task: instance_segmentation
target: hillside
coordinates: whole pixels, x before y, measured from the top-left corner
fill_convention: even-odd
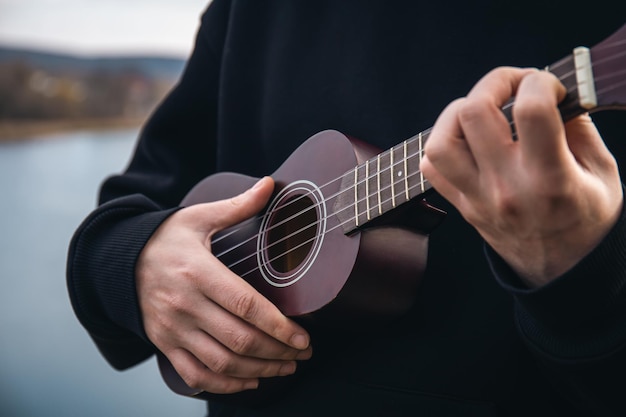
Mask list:
[[[26,49],[22,49],[0,45],[0,64],[15,62],[23,62],[40,69],[55,73],[71,72],[82,73],[97,71],[105,71],[118,74],[128,70],[136,70],[151,78],[174,79],[179,76],[184,66],[184,60],[178,58],[154,56],[125,56],[87,57]]]
[[[143,120],[173,85],[183,70],[185,61],[177,58],[153,56],[85,57],[0,46],[0,138],[23,136],[34,130],[39,132],[47,126],[92,126],[138,123]]]

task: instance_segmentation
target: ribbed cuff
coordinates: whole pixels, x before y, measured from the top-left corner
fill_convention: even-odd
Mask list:
[[[114,339],[123,338],[123,329],[146,340],[136,293],[135,276],[135,266],[140,253],[151,236],[161,223],[177,209],[153,211],[156,207],[129,197],[129,201],[123,207],[119,204],[102,206],[83,222],[73,237],[68,258],[68,288],[76,314],[88,331],[97,337]]]

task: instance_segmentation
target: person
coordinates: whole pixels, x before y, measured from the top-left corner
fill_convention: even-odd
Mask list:
[[[564,124],[556,107],[565,95],[563,84],[550,72],[535,70],[570,54],[573,46],[593,46],[623,25],[626,8],[621,4],[597,4],[582,11],[565,2],[402,2],[213,0],[203,15],[196,42],[181,79],[147,121],[127,170],[103,181],[98,206],[76,230],[68,251],[67,284],[74,311],[106,360],[116,369],[128,368],[160,352],[190,388],[207,395],[210,416],[626,416],[622,381],[626,366],[626,229],[619,167],[626,159],[624,113],[610,111],[578,116]],[[211,236],[256,214],[266,205],[276,185],[270,176],[309,136],[331,128],[385,150],[432,126],[421,167],[434,188],[426,200],[448,214],[429,235],[427,267],[410,311],[381,326],[327,328],[287,316],[212,254]],[[235,172],[260,179],[254,187],[230,197],[183,207],[180,202],[196,183],[213,172]],[[515,136],[500,110],[514,95]],[[262,390],[268,381],[277,381],[274,390]]]

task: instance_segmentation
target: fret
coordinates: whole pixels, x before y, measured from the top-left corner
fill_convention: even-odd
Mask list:
[[[389,149],[390,160],[389,173],[390,177],[391,201],[392,207],[395,208],[396,206],[395,182],[394,173],[395,172],[394,165],[394,157],[393,159],[394,152],[394,148]]]
[[[393,186],[393,170],[391,162],[393,153],[389,150],[382,153],[377,156],[377,162],[378,176],[377,180],[378,194],[378,215],[381,215],[395,207],[395,200]]]
[[[404,180],[404,152],[403,143],[390,149],[393,161],[390,168],[390,176],[391,184],[393,184],[393,194],[394,196],[393,201],[394,207],[406,202],[406,184]]]
[[[370,192],[369,185],[370,181],[369,168],[369,161],[366,161],[365,166],[365,192],[366,212],[366,216],[368,221],[371,220],[370,215]]]
[[[381,199],[380,195],[381,191],[380,184],[380,178],[379,165],[380,161],[378,157],[376,157],[366,161],[365,165],[367,169],[366,174],[366,183],[367,221],[369,221],[377,217],[382,214],[381,205]]]
[[[370,212],[369,181],[368,179],[369,175],[369,164],[358,165],[355,169],[356,174],[355,179],[355,221],[358,227],[371,220]]]
[[[408,173],[408,147],[407,143],[406,139],[403,143],[403,161],[404,171],[403,169],[404,176],[404,180],[405,192],[406,200],[407,202],[410,198],[409,192]]]
[[[420,164],[422,156],[422,138],[421,134],[406,141],[407,155],[405,161],[405,170],[406,180],[408,185],[407,200],[409,200],[424,192],[425,190],[423,175],[420,169]],[[419,183],[415,184],[416,180]]]
[[[358,165],[354,170],[354,212],[355,226],[359,228],[359,223],[358,202]]]
[[[378,215],[382,215],[383,214],[381,197],[381,159],[380,153],[377,157],[377,185],[378,207]]]
[[[421,192],[424,193],[425,191],[425,183],[423,173],[421,169],[421,164],[423,156],[423,134],[421,131],[418,135],[418,150],[417,150],[419,157],[419,164],[418,169],[419,173],[420,181]]]

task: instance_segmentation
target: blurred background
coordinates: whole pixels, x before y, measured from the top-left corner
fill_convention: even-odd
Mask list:
[[[104,177],[125,169],[141,124],[177,79],[191,50],[201,14],[211,0],[0,0],[0,417],[41,416],[204,416],[204,403],[171,393],[161,380],[154,359],[121,373],[108,366],[72,312],[65,285],[65,264],[68,243],[74,230],[96,204],[98,186]]]

